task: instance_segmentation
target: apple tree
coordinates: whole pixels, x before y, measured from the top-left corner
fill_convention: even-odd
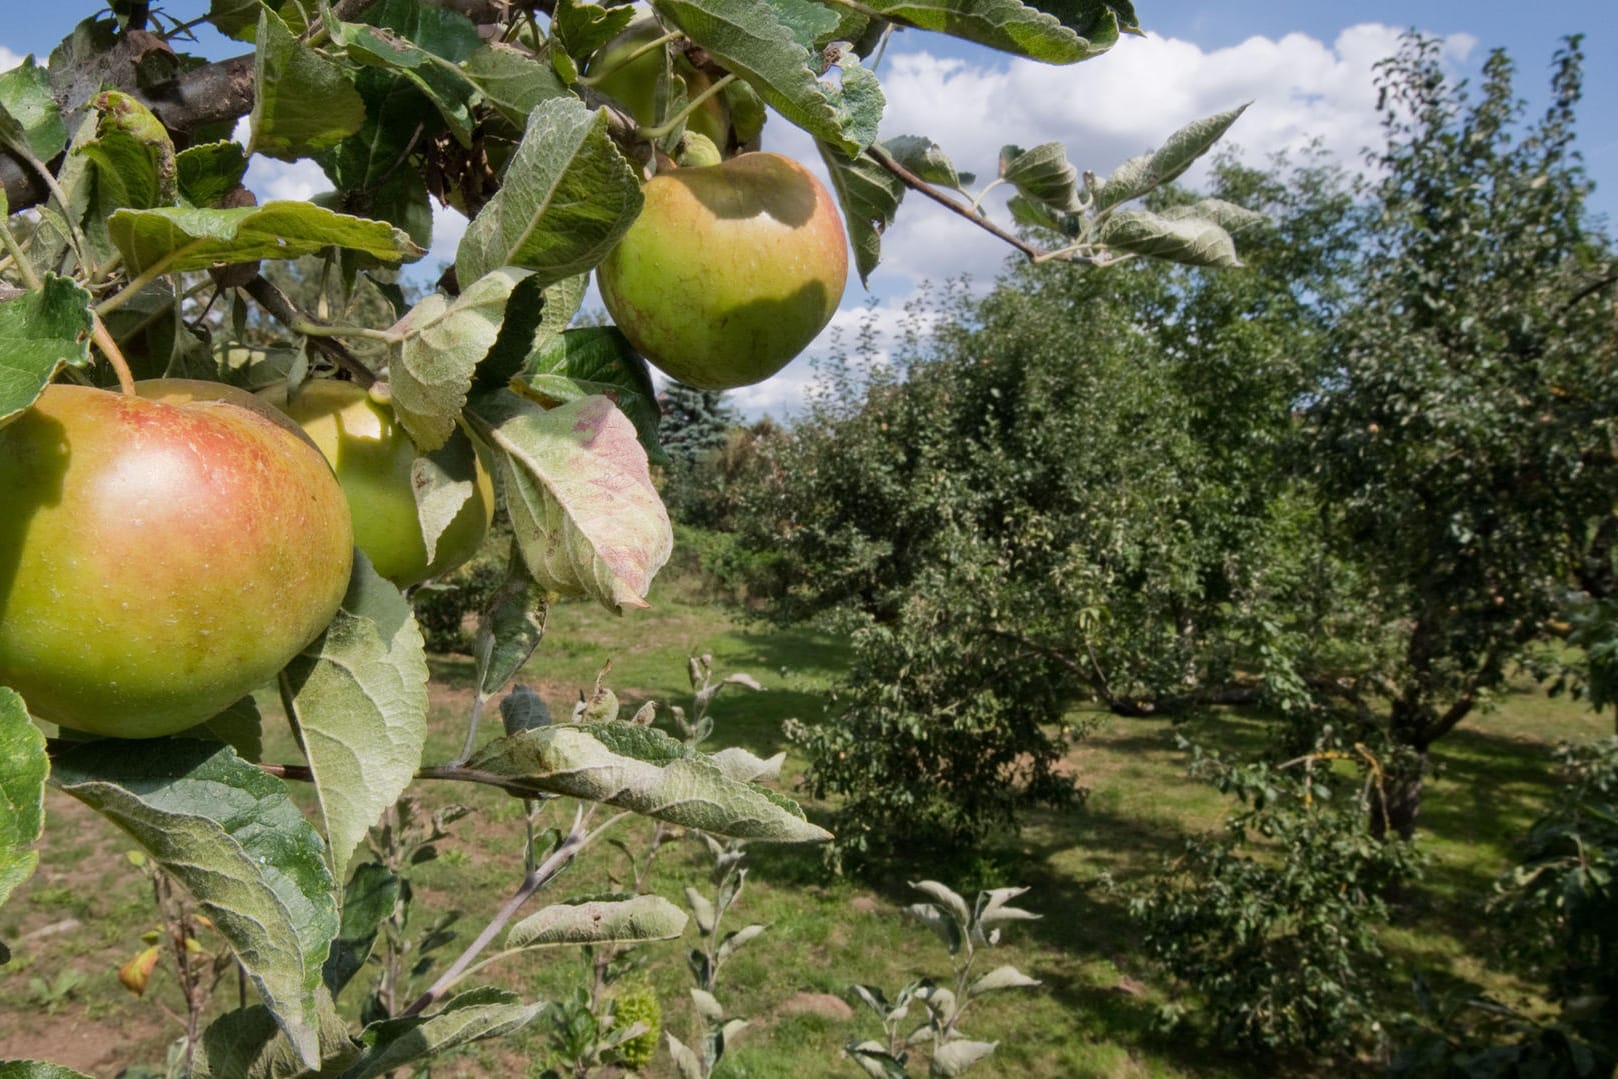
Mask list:
[[[1158,214],[1131,204],[1208,148],[1234,116],[1194,125],[1105,181],[1077,173],[1058,145],[1005,149],[999,165],[1017,219],[1059,238],[1043,249],[975,211],[943,150],[920,135],[879,140],[881,83],[865,61],[897,30],[938,31],[1036,61],[1065,65],[1100,55],[1137,27],[1129,2],[658,0],[654,4],[382,0],[212,0],[204,12],[113,0],[52,51],[1,74],[0,463],[7,484],[0,542],[0,902],[31,874],[52,833],[42,808],[47,784],[117,824],[226,941],[257,998],[183,1039],[184,1070],[372,1075],[531,1023],[545,1005],[466,982],[497,937],[507,949],[675,937],[685,915],[655,896],[547,907],[512,924],[529,899],[627,814],[733,839],[812,843],[830,838],[795,803],[756,783],[765,762],[704,753],[641,722],[619,721],[605,694],[568,723],[556,723],[512,680],[539,646],[556,599],[583,596],[633,618],[673,541],[648,465],[659,452],[651,373],[629,342],[690,341],[693,296],[736,333],[704,339],[704,385],[758,378],[757,343],[769,338],[779,367],[828,319],[841,291],[841,250],[792,279],[794,245],[846,228],[858,274],[869,275],[905,192],[921,191],[1036,258],[1095,263],[1145,256],[1218,264],[1235,261],[1222,205]],[[376,943],[400,889],[393,863],[357,854],[379,816],[398,822],[416,783],[488,784],[532,803],[573,799],[572,826],[533,830],[508,901],[425,992],[345,1026],[333,1006]],[[378,573],[388,546],[420,547],[428,573],[492,489],[514,533],[508,575],[480,616],[475,696],[454,758],[425,760],[427,659],[400,572]],[[330,384],[408,438],[409,482],[369,493],[410,536],[346,540],[351,517],[330,469],[309,467],[320,440],[303,408]],[[685,174],[700,192],[664,230],[654,220],[619,327],[572,327],[591,273],[640,225],[653,188]],[[434,199],[463,211],[471,222],[433,292],[407,304],[397,273],[429,246]],[[308,202],[258,201],[242,184],[252,156],[317,163],[332,190]],[[802,166],[752,154],[769,125],[796,125],[818,144],[843,221]],[[321,260],[315,301],[295,302],[263,267],[311,255]],[[262,702],[278,699],[303,759],[264,761]],[[184,52],[198,19],[243,44],[240,56],[211,63]],[[614,73],[649,56],[650,88],[622,89]],[[318,810],[310,820],[288,794],[290,784],[311,784]],[[656,30],[625,51],[622,35],[647,18]],[[148,726],[134,708],[138,690],[163,719]],[[714,100],[724,102],[722,139],[711,138]]]

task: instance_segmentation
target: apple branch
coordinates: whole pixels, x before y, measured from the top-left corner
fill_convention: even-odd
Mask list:
[[[244,286],[245,291],[273,317],[290,330],[304,335],[310,345],[352,376],[355,382],[368,388],[377,382],[377,375],[336,338],[328,335],[336,329],[324,326],[310,315],[300,310],[286,294],[260,273]],[[317,327],[323,332],[310,333]]]

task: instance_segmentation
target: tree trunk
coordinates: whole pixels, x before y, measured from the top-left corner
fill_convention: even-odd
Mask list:
[[[1371,832],[1379,841],[1394,836],[1406,840],[1413,838],[1418,819],[1425,775],[1428,763],[1426,749],[1412,750],[1399,761],[1392,762],[1384,780],[1381,800],[1374,800],[1371,809]]]

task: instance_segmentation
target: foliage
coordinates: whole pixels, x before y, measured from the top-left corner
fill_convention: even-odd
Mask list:
[[[487,607],[505,577],[505,568],[500,562],[481,554],[452,571],[417,588],[411,595],[412,606],[428,651],[441,654],[455,653],[470,654],[475,636],[467,630],[467,622],[474,619]],[[510,540],[496,532],[496,538]]]
[[[970,1003],[986,993],[1006,989],[1035,987],[1042,983],[1005,964],[975,978],[971,974],[979,949],[999,944],[1004,925],[1041,916],[1008,904],[1028,889],[1007,886],[981,892],[971,907],[953,890],[933,880],[910,884],[931,900],[911,905],[907,910],[942,940],[951,957],[952,979],[944,986],[927,977],[907,983],[890,1002],[880,988],[856,984],[853,992],[880,1018],[885,1039],[849,1042],[843,1050],[873,1079],[906,1079],[912,1047],[926,1046],[930,1075],[936,1079],[956,1076],[991,1056],[999,1044],[968,1039],[958,1027]],[[923,1021],[908,1031],[903,1029],[913,1001],[924,1005]]]
[[[1284,766],[1232,763],[1194,748],[1193,769],[1242,806],[1227,818],[1223,835],[1188,838],[1182,855],[1130,900],[1130,910],[1141,927],[1146,951],[1198,995],[1196,1011],[1180,1000],[1165,1006],[1161,1018],[1172,1024],[1197,1016],[1222,1043],[1263,1050],[1350,1056],[1373,1045],[1381,1026],[1379,997],[1389,974],[1377,931],[1388,920],[1387,890],[1415,879],[1422,860],[1407,841],[1377,841],[1364,826],[1367,814],[1381,812],[1380,763],[1360,750],[1363,773],[1339,774],[1332,766],[1339,753],[1318,754],[1290,763],[1301,775]]]
[[[1612,451],[1618,405],[1609,373],[1616,340],[1611,307],[1612,249],[1585,206],[1589,187],[1574,149],[1574,110],[1582,89],[1582,55],[1576,37],[1555,57],[1549,109],[1526,127],[1505,52],[1489,56],[1477,98],[1443,74],[1437,41],[1413,34],[1378,70],[1385,143],[1373,156],[1379,174],[1363,212],[1364,253],[1355,270],[1358,297],[1339,322],[1317,399],[1307,411],[1307,454],[1337,552],[1362,574],[1366,632],[1388,643],[1360,680],[1379,701],[1376,725],[1412,752],[1412,764],[1393,777],[1391,826],[1408,837],[1416,824],[1424,752],[1499,688],[1529,643],[1544,636],[1570,585],[1579,585],[1593,543],[1610,543],[1612,494],[1618,474]]]

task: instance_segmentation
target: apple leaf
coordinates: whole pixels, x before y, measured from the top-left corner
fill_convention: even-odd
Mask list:
[[[785,752],[779,752],[768,758],[760,758],[742,747],[728,747],[710,756],[715,764],[730,777],[741,782],[756,783],[777,780],[785,761]]]
[[[683,911],[659,895],[640,895],[626,900],[552,904],[512,926],[505,942],[505,948],[531,948],[553,946],[611,944],[674,939],[682,934],[689,918]]]
[[[998,1046],[998,1042],[985,1042],[959,1038],[941,1044],[934,1052],[930,1066],[934,1073],[944,1079],[950,1079],[961,1074],[971,1066],[992,1054]]]
[[[629,26],[636,16],[636,10],[630,6],[606,7],[577,0],[557,0],[551,29],[570,55],[583,62]]]
[[[534,271],[544,285],[584,272],[599,263],[638,215],[642,201],[637,175],[607,133],[608,118],[604,112],[591,112],[572,96],[543,101],[530,113],[524,136],[512,156],[501,189],[469,224],[456,252],[456,277],[462,282],[473,282],[500,266],[516,266]]]
[[[30,55],[20,64],[0,73],[0,143],[39,162],[49,162],[67,146],[69,133],[52,92],[48,72],[35,63]]]
[[[365,103],[341,67],[304,44],[277,14],[266,7],[260,9],[257,27],[250,151],[291,162],[332,146],[361,128],[366,116]]]
[[[89,363],[89,340],[92,324],[88,292],[68,279],[46,273],[40,291],[31,291],[0,303],[0,426],[31,406],[48,383],[64,365],[83,367]]]
[[[1129,159],[1117,168],[1113,174],[1096,186],[1092,202],[1093,212],[1099,213],[1122,203],[1141,196],[1181,175],[1190,165],[1210,150],[1249,106],[1245,105],[1195,121],[1176,132],[1156,151]]]
[[[420,142],[423,122],[421,116],[427,107],[421,92],[404,77],[384,68],[365,68],[356,72],[354,85],[365,104],[367,115],[359,130],[315,157],[336,189],[342,192],[370,190],[394,173],[416,171],[399,167],[411,146]]]
[[[236,142],[224,141],[189,147],[176,156],[176,170],[178,194],[188,204],[195,207],[211,207],[241,183],[248,164],[244,149]]]
[[[260,10],[264,5],[260,0],[210,0],[208,13],[203,17],[224,35],[244,40],[252,40],[258,19]]]
[[[395,912],[401,891],[401,879],[378,862],[363,862],[356,866],[344,890],[339,931],[323,969],[324,982],[330,994],[337,995],[364,966],[383,922]]]
[[[513,543],[506,576],[482,613],[474,653],[478,663],[478,690],[485,701],[506,685],[520,670],[537,649],[544,635],[547,608],[546,601],[538,586],[524,569],[520,548]]]
[[[568,325],[581,306],[589,285],[589,274],[570,277],[541,288],[533,276],[525,279],[513,290],[497,340],[477,369],[475,385],[488,390],[503,388],[530,367],[532,355],[543,349],[567,330]]]
[[[38,852],[30,849],[41,835],[44,817],[43,794],[49,767],[44,736],[31,721],[21,696],[0,685],[0,906],[4,905],[12,891],[31,876],[38,862]]]
[[[189,891],[225,938],[307,1068],[319,1063],[317,991],[321,984],[321,969],[338,924],[332,881],[319,835],[299,813],[282,781],[239,759],[231,749],[203,742],[169,738],[143,741],[102,740],[74,748],[56,758],[52,783],[120,826]]]
[[[258,763],[262,756],[262,720],[255,699],[248,695],[204,722],[179,733],[179,737],[218,741],[230,746],[246,761]]]
[[[176,202],[176,152],[167,130],[145,105],[128,94],[105,90],[90,102],[98,114],[95,138],[76,149],[95,164],[97,209],[105,216],[121,206],[142,209]]]
[[[644,596],[652,580],[672,552],[672,527],[650,476],[647,455],[637,440],[632,423],[604,396],[590,396],[549,411],[508,391],[498,391],[473,397],[467,412],[482,439],[498,450],[507,508],[525,561],[538,584],[566,596],[592,596],[612,610],[646,606]]]
[[[618,752],[627,742],[611,748],[596,735],[629,728],[630,724],[610,723],[586,727],[559,725],[532,728],[488,743],[467,763],[469,768],[500,776],[537,793],[545,792],[604,803],[679,825],[723,836],[786,842],[822,842],[832,836],[803,818],[801,809],[789,799],[729,778],[716,764],[700,755],[679,756],[657,763]]]
[[[1021,195],[1062,212],[1073,212],[1080,208],[1077,191],[1078,173],[1067,159],[1065,148],[1060,143],[1050,142],[1026,150],[1008,144],[1000,150],[999,169],[1001,178],[1015,186]]]
[[[444,445],[428,454],[420,455],[412,462],[411,481],[428,561],[432,562],[437,554],[437,543],[476,492],[477,454],[469,437],[457,426]]]
[[[252,1005],[219,1014],[203,1032],[191,1075],[213,1079],[268,1079],[312,1074],[298,1064],[287,1041],[279,1036],[279,1029],[272,1013],[262,1005]],[[319,1022],[318,1033],[323,1076],[336,1076],[357,1056],[358,1048],[348,1035],[346,1025],[337,1014],[328,994],[322,991],[319,995]]]
[[[1230,234],[1215,221],[1195,217],[1173,218],[1144,210],[1128,210],[1113,214],[1103,222],[1097,236],[1099,242],[1114,250],[1190,265],[1216,267],[1237,267],[1242,266]]]
[[[411,1],[407,10],[395,2],[385,4],[382,11],[367,11],[368,19],[380,14],[379,25],[340,23],[340,39],[351,59],[357,63],[396,72],[429,100],[462,147],[470,147],[474,122],[471,110],[479,90],[456,64],[481,44],[475,26],[459,12]],[[411,29],[434,41],[448,55],[442,55],[413,41],[415,35],[388,25],[392,22],[417,23]]]
[[[840,204],[862,282],[868,285],[870,274],[879,263],[881,235],[893,222],[905,191],[904,183],[865,154],[853,158],[823,141],[818,145]]]
[[[746,79],[766,102],[791,123],[848,154],[856,154],[874,140],[881,107],[880,93],[874,78],[855,80],[855,99],[845,101],[841,80],[821,81],[823,62],[814,47],[817,28],[836,24],[836,14],[823,8],[815,17],[807,10],[821,5],[771,3],[766,0],[656,0],[656,9],[727,69]]]
[[[388,371],[395,413],[418,446],[428,452],[438,449],[449,437],[462,410],[478,364],[496,342],[512,291],[528,273],[508,266],[498,268],[472,281],[452,302],[436,292],[422,300],[391,329],[404,338]]]
[[[1228,232],[1235,233],[1260,225],[1269,220],[1265,214],[1216,198],[1207,198],[1191,203],[1168,207],[1160,211],[1160,216],[1171,220],[1198,219],[1212,222]]]
[[[900,165],[929,183],[961,191],[964,183],[972,183],[973,175],[969,173],[959,173],[941,147],[930,139],[921,136],[905,135],[883,141],[882,146]]]
[[[1034,987],[1042,984],[1039,980],[1023,974],[1014,966],[1002,965],[976,979],[968,988],[968,995],[973,996],[986,992],[1012,988]]]
[[[366,1050],[342,1075],[342,1079],[374,1079],[419,1059],[442,1054],[479,1040],[507,1035],[525,1026],[549,1006],[542,1002],[524,1005],[514,993],[489,987],[470,990],[456,995],[433,1015],[384,1020],[367,1027],[362,1036]]]
[[[147,210],[121,210],[113,214],[108,227],[132,274],[159,268],[163,273],[205,269],[216,263],[246,262],[258,259],[294,259],[333,246],[361,251],[388,262],[416,259],[423,253],[405,233],[386,223],[349,216],[302,201],[270,201],[261,206],[220,209],[166,207]]]
[[[83,1073],[63,1065],[35,1060],[0,1060],[0,1075],[7,1079],[92,1079]]]
[[[547,100],[571,95],[550,66],[536,60],[525,51],[500,43],[490,43],[468,57],[462,65],[464,73],[478,87],[487,103],[495,108],[510,122],[520,128],[534,109]]]
[[[905,26],[945,33],[998,50],[1046,63],[1069,64],[1098,56],[1117,42],[1121,30],[1136,30],[1134,13],[1127,3],[1120,4],[1109,0],[1046,0],[1027,4],[1012,0],[866,0],[862,7],[879,18]]]
[[[608,396],[632,422],[650,459],[662,463],[667,461],[658,437],[661,410],[647,364],[633,349],[619,329],[610,327],[581,327],[558,334],[531,353],[511,389],[550,408],[595,394]]]
[[[283,702],[303,741],[326,825],[333,875],[340,874],[371,825],[405,791],[421,761],[426,733],[428,671],[422,637],[409,605],[395,587],[377,575],[362,553],[356,551],[354,572],[343,604],[324,634],[291,661],[281,676]]]

